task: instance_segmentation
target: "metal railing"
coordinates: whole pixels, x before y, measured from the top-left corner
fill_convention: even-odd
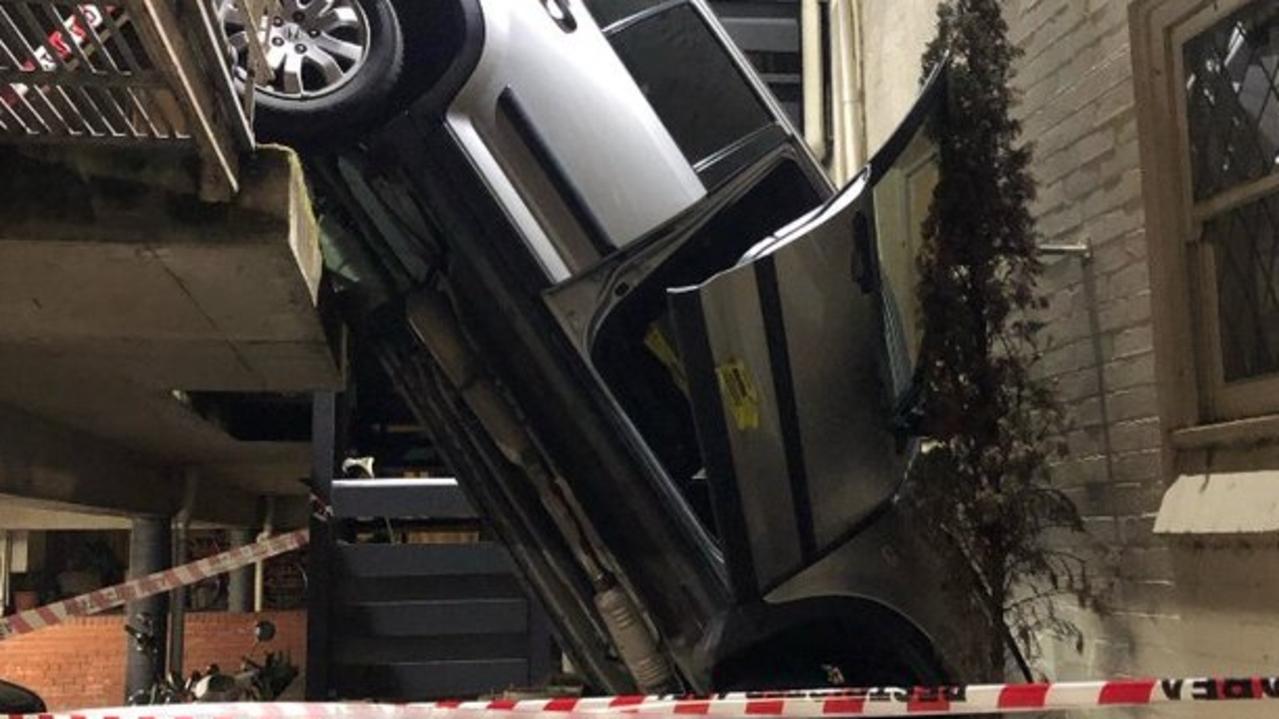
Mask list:
[[[235,57],[219,16],[220,0],[112,0],[108,3],[67,2],[63,0],[0,0],[0,143],[89,144],[111,146],[190,146],[201,158],[200,194],[209,199],[227,199],[238,190],[238,154],[252,147],[253,80],[271,76],[260,41],[255,33],[248,33],[248,69],[236,83]],[[249,17],[261,17],[277,0],[235,0],[235,7]]]

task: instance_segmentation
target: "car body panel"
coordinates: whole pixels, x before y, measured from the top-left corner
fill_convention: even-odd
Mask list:
[[[700,438],[717,431],[727,431],[729,456],[708,461],[708,471],[725,473],[711,484],[736,483],[752,552],[750,558],[728,558],[754,564],[758,592],[765,593],[803,568],[891,498],[901,480],[903,463],[887,430],[879,364],[880,306],[875,296],[857,286],[853,224],[858,213],[867,211],[867,184],[862,180],[842,192],[825,212],[749,256],[747,261],[693,289],[677,292],[673,301],[690,383],[713,385],[714,407],[695,406]],[[789,511],[791,518],[779,536],[779,515]],[[696,304],[677,298],[692,291],[700,295]],[[693,357],[699,343],[710,356]],[[767,543],[773,551],[760,554],[759,544]],[[724,415],[712,425],[707,413]],[[704,457],[714,450],[704,444]]]
[[[32,691],[26,688],[0,679],[0,714],[6,714],[11,716],[20,715],[31,715],[40,714],[46,711],[46,706],[43,700]]]
[[[878,181],[900,172],[896,164],[901,157],[927,157],[926,119],[940,95],[936,76],[884,155],[824,204],[750,249],[737,265],[693,287],[671,289],[670,302],[680,337],[702,451],[721,512],[740,516],[737,541],[726,541],[728,562],[738,567],[732,576],[754,576],[748,594],[765,594],[821,559],[862,529],[892,501],[904,479],[915,444],[894,433],[890,419],[913,374],[911,339],[902,328],[900,304],[913,296],[913,287],[893,286],[895,278],[880,271],[883,253],[913,239],[914,222],[875,224],[881,206],[898,194],[876,192]]]
[[[436,236],[420,239],[429,282],[449,298],[464,331],[579,510],[588,534],[635,597],[690,690],[708,690],[716,649],[704,645],[711,629],[736,611],[824,596],[861,596],[892,609],[929,633],[933,614],[911,604],[934,599],[915,595],[877,552],[910,529],[890,504],[911,450],[889,431],[890,409],[911,384],[898,303],[908,290],[881,291],[874,230],[911,224],[877,223],[875,188],[920,129],[937,93],[933,89],[855,185],[837,194],[777,103],[760,94],[770,124],[709,156],[691,161],[610,44],[619,38],[617,23],[601,31],[578,0],[454,0],[466,9],[467,41],[445,82],[369,139],[365,166],[417,199]],[[618,664],[590,611],[589,587],[542,507],[446,389],[400,379],[401,388],[437,439],[456,436],[458,477],[504,538],[530,550],[516,557],[555,617],[561,636],[596,684],[617,687]],[[662,309],[669,287],[695,287],[676,295],[674,317],[686,371],[701,454],[714,496],[712,526],[693,510],[599,364],[594,350],[603,326],[640,292],[656,291]],[[715,224],[752,203],[778,207],[755,196],[787,162],[786,187],[797,189],[785,211],[742,213],[749,226]],[[700,0],[688,0],[750,93],[767,91]],[[717,253],[712,266],[667,285],[664,273],[690,249]],[[720,377],[750,379],[740,409],[721,395]],[[546,5],[573,10],[577,27],[568,33]],[[367,212],[386,212],[369,193],[346,193]],[[700,326],[705,351],[691,352],[688,328]],[[400,352],[430,370],[422,349],[400,346]],[[854,244],[859,212],[872,244]],[[554,558],[546,568],[524,554]]]
[[[494,193],[498,196],[553,281],[561,281],[609,252],[626,245],[690,207],[705,195],[704,186],[636,84],[615,82],[628,72],[580,2],[543,3],[482,0],[486,32],[483,52],[468,81],[449,107],[448,123]],[[574,18],[574,29],[566,30],[546,9],[561,7]]]

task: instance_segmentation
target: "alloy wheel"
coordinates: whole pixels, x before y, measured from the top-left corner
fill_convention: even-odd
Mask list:
[[[356,0],[281,0],[273,13],[269,13],[257,23],[258,36],[263,43],[268,64],[275,75],[269,82],[259,82],[257,91],[271,96],[291,100],[313,99],[333,93],[348,83],[362,68],[369,54],[370,33],[366,13]],[[247,77],[249,24],[233,0],[220,0],[219,15],[232,52],[237,76],[243,81]]]

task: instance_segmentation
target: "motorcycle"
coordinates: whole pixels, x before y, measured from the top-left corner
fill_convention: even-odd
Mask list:
[[[272,640],[276,633],[275,625],[268,621],[258,621],[254,627],[255,642],[249,653],[242,657],[241,670],[234,674],[223,673],[217,665],[210,665],[203,676],[194,675],[193,700],[200,703],[216,703],[250,701],[271,701],[279,697],[298,675],[298,670],[285,652],[267,652],[261,664],[253,658],[260,645]]]
[[[188,703],[194,700],[193,685],[194,679],[185,680],[173,673],[157,672],[150,686],[134,692],[127,697],[127,704],[131,706]],[[148,614],[139,614],[134,618],[141,626],[137,627],[130,623],[125,623],[124,630],[133,640],[134,650],[151,657],[153,666],[162,649],[154,633],[154,618]]]
[[[242,656],[240,671],[226,674],[217,664],[211,664],[203,672],[195,671],[185,680],[173,673],[157,675],[150,686],[129,696],[128,705],[142,705],[188,703],[219,703],[274,700],[284,692],[300,672],[285,652],[267,652],[261,663],[254,658],[261,645],[272,640],[276,634],[276,626],[268,621],[259,621],[254,626],[254,643],[248,654]],[[139,615],[142,629],[126,623],[125,630],[134,640],[135,650],[155,656],[160,649],[152,631],[150,617]]]

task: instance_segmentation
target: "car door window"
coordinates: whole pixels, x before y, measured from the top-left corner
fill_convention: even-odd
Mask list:
[[[587,0],[587,6],[589,11],[601,28],[605,29],[617,22],[634,16],[653,7],[660,5],[668,0]]]
[[[690,163],[696,166],[762,128],[773,123],[773,117],[698,11],[690,4],[680,3],[646,16],[611,33],[610,39],[617,53]]]

